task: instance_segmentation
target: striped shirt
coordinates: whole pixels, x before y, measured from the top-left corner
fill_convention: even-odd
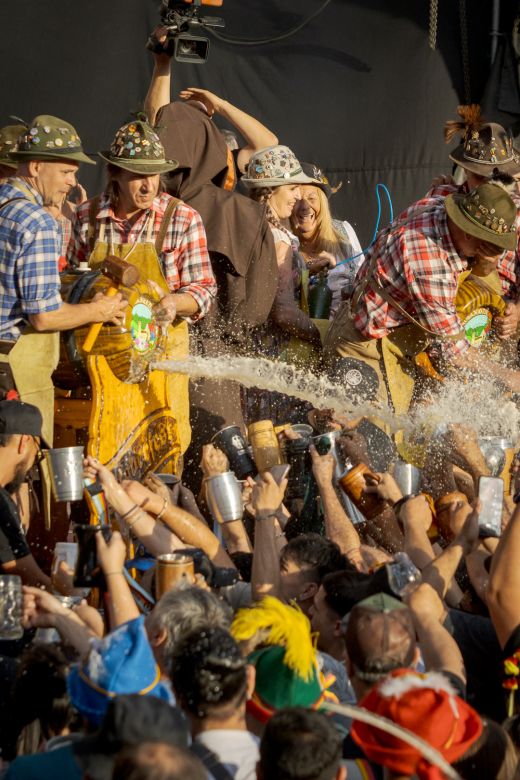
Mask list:
[[[176,207],[166,233],[160,258],[163,272],[170,292],[186,293],[191,295],[199,305],[199,311],[186,320],[195,322],[207,313],[217,290],[208,252],[206,234],[200,215],[185,203],[179,203]],[[105,241],[113,240],[114,244],[130,244],[145,240],[148,217],[154,219],[150,239],[155,242],[158,235],[164,213],[172,197],[163,192],[156,197],[150,209],[144,210],[134,223],[116,217],[107,194],[103,193],[100,199],[96,220],[95,239],[99,237],[100,227],[104,225]],[[72,238],[69,245],[68,258],[70,264],[74,265],[87,259],[91,251],[88,239],[90,200],[79,206],[72,224]]]
[[[29,323],[29,316],[57,310],[62,304],[58,266],[61,239],[57,223],[43,207],[43,203],[40,194],[24,181],[23,186],[31,191],[37,203],[30,202],[23,190],[16,188],[17,179],[13,178],[0,186],[0,206],[8,200],[17,199],[0,208],[0,340],[17,341]]]
[[[380,232],[356,278],[356,284],[360,283],[367,274],[372,256],[378,257],[373,275],[399,305],[428,329],[442,336],[456,335],[463,329],[455,307],[455,301],[459,274],[466,269],[466,261],[458,255],[450,235],[443,199],[424,199],[413,204],[386,228]],[[382,338],[401,326],[409,324],[409,320],[375,291],[367,287],[360,301],[354,316],[354,323],[358,330],[368,338]],[[455,341],[438,341],[435,345],[446,359],[463,353],[470,347],[465,337]]]

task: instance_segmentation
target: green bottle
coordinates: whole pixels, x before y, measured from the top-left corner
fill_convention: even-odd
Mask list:
[[[323,271],[318,274],[318,278],[315,284],[310,287],[309,296],[309,314],[312,319],[328,319],[330,314],[330,310],[332,299],[332,292],[328,286],[327,275],[327,271]]]

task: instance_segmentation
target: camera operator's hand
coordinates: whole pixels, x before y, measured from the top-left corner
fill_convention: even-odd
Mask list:
[[[251,501],[255,514],[257,520],[276,514],[283,501],[283,499],[288,482],[287,478],[284,478],[278,486],[271,473],[265,471],[259,477],[253,488]]]
[[[169,51],[169,46],[168,29],[163,26],[159,26],[154,29],[149,38],[147,43],[147,47],[154,55],[155,60],[159,64],[167,64],[169,68],[172,55]]]
[[[220,112],[222,106],[225,102],[224,100],[208,90],[192,87],[181,91],[179,94],[180,98],[187,101],[192,100],[196,100],[202,103],[205,107],[207,112],[210,117],[214,114]]]
[[[202,449],[202,456],[200,466],[205,479],[206,478],[229,471],[229,462],[224,452],[216,447],[212,444],[205,444]]]
[[[98,561],[104,574],[122,573],[126,557],[126,546],[119,531],[114,531],[109,541],[106,542],[101,532],[96,533],[96,544]]]

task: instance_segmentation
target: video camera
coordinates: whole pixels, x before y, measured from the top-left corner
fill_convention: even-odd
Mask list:
[[[209,39],[195,33],[210,27],[224,27],[225,23],[222,18],[213,16],[199,16],[199,9],[201,5],[219,7],[223,5],[223,0],[162,0],[160,11],[162,25],[168,30],[168,47],[161,47],[152,37],[146,46],[155,53],[166,53],[177,61],[195,64],[204,64],[207,60],[209,49]]]

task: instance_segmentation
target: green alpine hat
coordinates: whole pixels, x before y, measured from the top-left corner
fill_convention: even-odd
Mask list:
[[[59,118],[48,115],[39,115],[32,122],[29,128],[24,128],[18,140],[16,151],[11,152],[9,156],[12,161],[37,160],[43,161],[64,159],[70,161],[97,164],[83,152],[81,140],[75,128],[70,124]]]
[[[447,214],[460,229],[473,236],[507,250],[516,250],[518,239],[515,223],[517,213],[517,209],[513,201],[508,194],[502,187],[492,183],[484,183],[467,194],[455,194],[447,196],[445,200],[445,206]]]
[[[15,125],[10,125],[0,128],[0,164],[16,170],[17,165],[8,155],[15,150],[18,139],[27,129],[25,125],[17,124]]]
[[[119,128],[108,151],[99,152],[99,156],[107,162],[130,172],[146,175],[152,175],[169,172],[177,168],[179,164],[176,160],[166,160],[164,148],[158,136],[150,125],[144,121],[137,119]]]

